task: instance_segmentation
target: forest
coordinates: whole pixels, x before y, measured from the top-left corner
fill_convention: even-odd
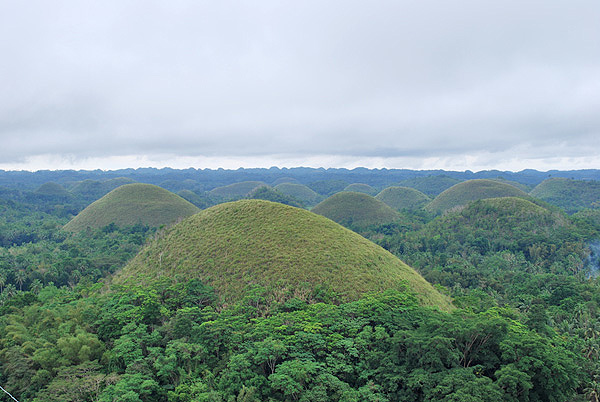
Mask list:
[[[600,171],[542,172],[459,172],[355,169],[271,169],[225,171],[157,169],[86,171],[0,172],[0,385],[19,402],[82,401],[118,402],[393,401],[598,401],[600,397],[600,246]],[[444,301],[425,303],[422,291],[408,279],[395,281],[380,277],[368,283],[366,274],[345,273],[341,281],[311,279],[354,262],[341,259],[353,247],[362,253],[356,256],[356,266],[375,266],[392,254],[420,274]],[[143,220],[167,215],[156,186],[173,193],[191,207],[175,221]],[[413,205],[388,195],[394,187],[418,190],[420,199]],[[303,253],[287,258],[277,253],[279,237]],[[257,275],[270,275],[270,264],[287,267],[276,272],[282,279],[265,281]],[[216,276],[243,284],[230,295]],[[143,193],[130,200],[119,190],[135,188]],[[178,248],[184,240],[192,244],[184,256]],[[347,292],[342,280],[353,281],[355,293]],[[181,260],[168,259],[172,247],[182,256]],[[192,222],[202,229],[203,237],[194,237]],[[73,221],[85,218],[86,223],[73,229]],[[307,277],[285,278],[305,271]],[[328,238],[330,232],[348,242]],[[267,206],[271,212],[256,218]]]

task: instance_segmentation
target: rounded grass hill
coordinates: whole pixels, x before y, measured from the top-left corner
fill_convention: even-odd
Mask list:
[[[59,184],[54,182],[48,182],[43,184],[35,190],[35,194],[51,197],[70,197],[71,195],[66,189]]]
[[[275,186],[274,188],[281,193],[294,198],[308,205],[315,205],[321,197],[314,191],[308,187],[304,185],[300,184],[288,183],[282,183]]]
[[[119,226],[130,226],[139,224],[157,227],[172,223],[181,218],[187,217],[199,211],[197,207],[179,196],[157,186],[149,184],[136,183],[124,185],[115,189],[91,204],[65,225],[64,229],[70,231],[80,231],[89,228],[97,229],[113,223]]]
[[[392,208],[398,210],[402,210],[404,209],[413,210],[419,209],[432,200],[427,195],[413,188],[396,186],[392,186],[381,191],[375,198],[385,203]]]
[[[438,292],[415,271],[392,254],[361,236],[323,217],[302,209],[262,200],[242,200],[217,205],[188,218],[167,230],[162,237],[156,239],[148,245],[113,279],[113,283],[142,283],[162,278],[175,278],[179,280],[199,279],[213,287],[224,302],[240,301],[248,290],[257,285],[266,288],[272,300],[283,300],[290,296],[302,298],[316,288],[326,286],[329,291],[336,292],[341,300],[355,300],[366,292],[397,288],[405,284],[412,290],[423,305],[435,306],[443,310],[452,309],[449,300]]]
[[[363,193],[351,192],[340,192],[331,196],[320,203],[313,208],[312,212],[326,217],[344,226],[351,227],[360,227],[390,223],[399,219],[399,214],[386,204],[372,196]]]
[[[211,196],[215,196],[220,197],[224,199],[231,199],[244,197],[246,196],[258,187],[267,186],[267,184],[263,182],[259,181],[245,181],[241,182],[235,183],[225,186],[223,186],[212,189],[209,193]]]
[[[444,191],[428,204],[424,208],[432,213],[443,213],[458,207],[463,206],[472,201],[482,199],[504,197],[520,197],[527,198],[528,194],[521,190],[509,184],[494,180],[482,179],[475,179],[462,182],[457,184]]]
[[[531,196],[538,198],[562,209],[571,214],[586,208],[596,208],[600,207],[600,182],[593,180],[575,180],[564,178],[550,178],[537,185],[530,193]]]
[[[367,184],[361,183],[353,183],[345,187],[343,191],[350,192],[358,192],[367,194],[372,195],[374,195],[378,192],[373,187]]]

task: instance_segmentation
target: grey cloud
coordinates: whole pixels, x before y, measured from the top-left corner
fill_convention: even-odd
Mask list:
[[[426,1],[232,2],[124,2],[110,1],[92,4],[71,1],[0,4],[0,76],[5,80],[0,98],[0,157],[4,162],[44,154],[68,154],[76,158],[145,154],[174,154],[187,156],[334,155],[354,157],[442,157],[487,153],[521,155],[525,158],[599,155],[589,146],[600,138],[600,25],[600,4],[593,0],[565,2],[529,1],[484,2],[472,0],[446,2]]]

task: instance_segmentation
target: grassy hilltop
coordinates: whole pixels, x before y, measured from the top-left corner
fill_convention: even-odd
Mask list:
[[[154,227],[172,223],[178,219],[189,216],[199,211],[197,207],[185,200],[179,196],[157,186],[148,184],[135,183],[121,186],[91,204],[65,225],[64,229],[71,231],[80,231],[88,228],[100,228],[113,223],[119,226],[128,226],[140,223]]]
[[[376,189],[371,186],[367,184],[361,183],[353,183],[345,187],[343,191],[350,192],[356,192],[363,193],[371,195],[375,195],[377,193]]]
[[[551,178],[544,181],[534,188],[530,193],[533,196],[554,205],[564,209],[567,213],[574,213],[586,208],[596,208],[600,207],[600,181],[590,180],[575,180],[564,178]]]
[[[494,180],[482,179],[475,179],[459,183],[442,192],[435,199],[425,206],[425,209],[435,213],[442,213],[457,207],[463,206],[472,201],[482,199],[502,197],[520,197],[527,198],[528,194],[521,190],[509,184]]]
[[[381,201],[369,195],[363,193],[349,192],[340,192],[324,200],[311,210],[315,213],[324,216],[342,225],[356,227],[389,223],[399,219],[398,213]]]
[[[432,200],[429,197],[423,193],[413,188],[394,186],[393,187],[389,187],[381,191],[375,198],[385,203],[392,208],[396,210],[408,209],[410,210],[419,209]]]
[[[281,193],[292,197],[301,201],[307,205],[311,206],[316,204],[321,197],[320,195],[305,185],[292,183],[282,183],[275,186],[274,188]]]
[[[359,235],[325,218],[305,210],[263,200],[242,200],[235,202],[221,204],[203,211],[170,228],[164,235],[147,246],[114,279],[115,283],[147,281],[164,277],[182,280],[197,278],[213,286],[224,301],[241,300],[252,285],[259,285],[269,289],[272,298],[285,298],[287,292],[294,291],[294,296],[301,298],[320,286],[337,293],[344,300],[355,300],[363,293],[397,287],[405,282],[417,295],[421,303],[447,310],[451,308],[448,300],[438,292],[415,271],[390,253]]]

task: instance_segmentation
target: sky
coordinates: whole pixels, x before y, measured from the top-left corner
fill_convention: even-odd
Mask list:
[[[214,168],[294,166],[475,170],[569,169],[600,168],[600,2],[596,0],[512,0],[276,1],[137,1],[6,1],[0,3],[0,170],[73,169],[112,169],[133,167]]]

